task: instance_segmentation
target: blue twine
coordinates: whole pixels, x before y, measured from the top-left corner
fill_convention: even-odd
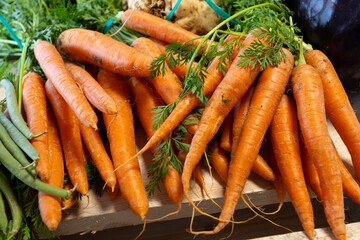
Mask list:
[[[169,13],[165,19],[168,21],[170,21],[173,15],[177,9],[180,4],[182,0],[178,0],[173,8]]]
[[[106,34],[109,30],[111,27],[111,26],[115,20],[114,18],[110,18],[105,24],[105,25],[103,29],[103,33]]]
[[[19,38],[18,38],[16,34],[8,23],[2,15],[0,13],[0,20],[7,30],[12,38],[13,38],[14,41],[16,41],[20,49],[23,50],[23,45]]]

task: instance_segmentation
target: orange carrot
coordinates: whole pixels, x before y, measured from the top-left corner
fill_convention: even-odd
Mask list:
[[[65,66],[68,71],[83,92],[85,96],[89,101],[91,103],[98,109],[102,112],[109,114],[116,114],[116,107],[115,103],[105,91],[101,87],[95,79],[84,69],[78,65],[72,62],[66,61]]]
[[[228,152],[231,152],[232,144],[232,132],[234,111],[232,110],[225,119],[223,124],[222,126],[220,142],[220,147],[224,150]]]
[[[61,96],[57,91],[51,81],[46,81],[45,86],[46,91],[46,95],[48,99],[51,104],[56,117],[57,122],[59,126],[61,141],[64,153],[66,166],[70,179],[73,185],[78,184],[76,190],[85,196],[88,190],[88,180],[86,171],[85,166],[85,158],[83,150],[80,132],[79,121],[70,107]]]
[[[119,194],[119,188],[117,184],[116,187],[113,189],[107,186],[106,189],[109,196],[112,201],[114,201],[117,197]]]
[[[152,83],[156,90],[162,98],[167,104],[177,101],[179,95],[181,94],[182,90],[181,82],[175,74],[171,71],[166,64],[166,72],[164,76],[162,74],[152,79],[148,76],[149,81]],[[145,54],[147,54],[154,58],[158,57],[162,54],[157,48],[155,44],[149,39],[141,37],[143,38],[137,38],[134,42],[133,40],[132,46],[139,51]]]
[[[140,10],[132,10],[130,9],[125,11],[121,19],[124,25],[129,28],[141,33],[145,35],[153,37],[164,42],[170,43],[173,41],[180,42],[182,43],[191,40],[195,38],[199,38],[199,36],[191,32],[186,30],[175,24]],[[193,42],[196,46],[201,43],[201,39],[197,39]]]
[[[114,166],[117,170],[115,172],[121,193],[124,198],[127,202],[134,213],[144,219],[148,211],[149,204],[140,170],[139,164],[137,158],[135,158],[130,161],[126,162],[132,156],[136,155],[136,149],[134,128],[132,111],[129,99],[129,94],[127,80],[123,77],[114,73],[109,72],[105,70],[100,70],[97,80],[107,93],[112,97],[116,104],[118,112],[118,114],[114,115],[103,114],[104,121],[107,131],[108,138],[110,143],[110,148]]]
[[[100,136],[98,132],[92,128],[86,126],[80,123],[80,130],[82,138],[91,156],[91,158],[95,165],[102,178],[106,183],[108,187],[114,191],[116,184],[117,183],[113,165],[111,160],[105,149],[104,145]]]
[[[154,114],[151,110],[155,107],[163,105],[163,102],[161,98],[155,90],[152,85],[148,83],[145,79],[141,78],[131,77],[130,80],[130,87],[136,113],[149,139],[155,132],[152,128],[153,123],[152,118]],[[178,171],[173,168],[172,165],[168,163],[168,173],[165,177],[163,182],[167,193],[171,201],[178,205],[180,208],[183,197],[183,192],[180,175]],[[154,147],[150,150],[155,154],[157,148]]]
[[[315,166],[314,163],[310,157],[310,154],[306,148],[304,142],[302,135],[301,134],[300,141],[300,149],[302,161],[302,164],[304,175],[306,182],[317,197],[317,198],[321,203],[322,199],[322,192],[321,190],[319,177]]]
[[[277,67],[269,67],[264,70],[260,77],[253,96],[247,117],[243,126],[237,148],[230,162],[229,175],[225,195],[225,200],[222,211],[220,215],[221,220],[211,233],[216,233],[225,227],[232,216],[239,198],[249,175],[254,162],[259,152],[263,138],[270,123],[279,101],[284,91],[290,76],[293,65],[293,59],[292,54],[286,49],[282,49],[286,55],[286,61],[282,61]],[[234,96],[237,92],[241,91],[240,98],[254,81],[249,81],[249,76],[247,76],[249,82],[246,83],[246,88],[233,85],[229,85],[228,89],[223,89],[218,93],[219,88],[229,74],[230,70],[214,93],[209,104],[209,113],[205,110],[204,114],[201,120],[200,126],[207,113],[209,117],[219,114],[216,112],[223,112],[223,109],[211,109],[211,102],[215,95],[218,99],[217,102],[223,102],[222,99],[230,99],[234,101],[233,106],[239,101],[238,95]],[[190,158],[190,153],[188,153],[189,161],[194,161],[195,158]],[[249,71],[249,69],[239,68],[243,71]],[[206,121],[213,126],[210,119]],[[203,134],[199,129],[196,133]],[[250,74],[253,74],[255,69],[252,69]],[[222,104],[216,103],[221,106],[229,103]],[[193,143],[196,143],[194,136]]]
[[[77,61],[88,63],[98,66],[107,70],[127,76],[148,76],[150,72],[149,68],[153,59],[149,56],[141,53],[125,44],[118,41],[99,32],[82,29],[68,29],[60,34],[57,40],[57,47],[59,51]]]
[[[340,80],[332,64],[325,54],[318,50],[314,50],[305,54],[305,58],[306,62],[314,67],[318,72],[322,81],[324,92],[326,113],[335,128],[347,147],[350,153],[357,178],[360,182],[360,151],[359,147],[360,141],[360,125]]]
[[[36,73],[31,72],[24,76],[23,89],[23,100],[24,108],[26,113],[28,126],[31,132],[35,135],[48,131],[48,122],[46,109],[47,107],[44,83],[43,79]],[[36,166],[38,172],[41,179],[44,180],[48,179],[51,175],[51,164],[49,156],[48,134],[46,133],[38,137],[31,139],[31,143],[39,154],[39,160]]]
[[[73,192],[70,198],[62,198],[61,200],[61,204],[62,210],[66,210],[70,208],[75,204],[77,203],[76,192]],[[72,182],[67,182],[69,183],[65,184],[63,188],[67,190],[73,189],[75,187],[70,183]]]
[[[234,116],[232,134],[233,138],[232,141],[233,143],[231,153],[232,156],[235,152],[240,136],[243,127],[248,111],[253,94],[254,90],[254,86],[251,86],[249,89],[236,105],[234,108]]]
[[[279,103],[270,126],[270,136],[276,161],[290,198],[299,217],[302,225],[306,233],[310,239],[314,239],[314,221],[313,210],[309,195],[307,191],[306,185],[302,168],[298,135],[298,126],[294,104],[288,96],[284,94]]]
[[[162,139],[169,135],[186,117],[193,109],[202,102],[193,94],[189,91],[179,102],[175,108],[152,137],[148,141],[144,147],[139,151],[137,155],[140,155],[144,152],[149,149]],[[219,57],[216,57],[212,62],[208,68],[208,72],[205,77],[204,82],[204,87],[203,92],[205,96],[209,96],[213,92],[220,82],[224,76],[223,72],[218,69],[217,66],[219,62]],[[226,70],[228,69],[233,59],[235,59],[239,49],[237,47],[233,49],[232,60],[226,60],[224,64]],[[234,38],[231,35],[229,38],[230,39]]]
[[[34,50],[35,56],[41,67],[47,77],[53,84],[57,90],[67,103],[72,109],[81,122],[87,126],[90,126],[97,129],[97,117],[95,113],[88,102],[83,94],[69,74],[65,67],[64,62],[60,55],[56,49],[53,45],[46,41],[39,41],[35,46]]]
[[[268,152],[270,165],[274,172],[276,179],[273,181],[276,192],[280,203],[281,206],[284,202],[286,194],[286,190],[285,185],[281,176],[274,154],[271,144],[268,144]]]
[[[305,145],[308,150],[317,170],[319,176],[322,193],[323,204],[327,220],[334,234],[337,239],[346,239],[346,235],[343,195],[342,182],[340,173],[336,159],[336,151],[332,144],[328,130],[326,120],[323,88],[320,76],[316,70],[310,65],[304,64],[295,68],[291,78],[294,95],[296,101],[297,113]]]
[[[214,141],[210,143],[211,149],[211,154],[210,161],[215,170],[219,175],[222,180],[226,183],[227,181],[228,174],[229,162],[225,153],[219,146],[218,142]]]
[[[63,157],[60,137],[58,128],[56,120],[53,112],[49,107],[47,112],[48,124],[48,137],[49,157],[51,160],[51,169],[52,175],[45,181],[54,186],[61,188],[63,187],[64,175],[64,161]],[[52,231],[56,229],[60,221],[62,216],[61,209],[60,198],[49,195],[42,192],[39,192],[38,196],[39,200],[39,208],[42,219],[48,228],[48,229]]]

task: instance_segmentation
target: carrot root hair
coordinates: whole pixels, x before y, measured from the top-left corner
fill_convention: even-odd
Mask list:
[[[276,210],[272,212],[265,212],[262,210],[261,209],[261,208],[256,206],[251,200],[249,196],[246,193],[245,195],[247,198],[250,204],[257,210],[261,213],[265,215],[273,215],[279,212],[281,209],[283,205],[283,201],[280,202],[278,207],[277,210]]]
[[[176,211],[172,212],[169,213],[159,218],[153,219],[148,219],[147,222],[150,222],[159,221],[168,217],[176,214],[180,212],[181,208],[181,203],[178,204],[178,209]]]
[[[146,225],[147,219],[146,221],[146,216],[143,217],[144,222],[143,227],[141,231],[134,239],[135,240],[139,239],[144,232],[145,232]]]

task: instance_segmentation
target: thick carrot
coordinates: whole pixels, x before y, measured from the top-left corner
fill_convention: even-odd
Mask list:
[[[340,80],[332,64],[325,54],[318,50],[314,50],[305,54],[305,58],[306,62],[314,67],[318,72],[322,81],[324,92],[326,113],[335,128],[347,147],[351,156],[357,178],[360,182],[360,150],[359,146],[360,142],[360,125]]]
[[[224,150],[228,152],[231,152],[232,144],[232,131],[234,115],[234,111],[232,110],[231,110],[227,117],[226,117],[222,126],[221,132],[220,143],[220,147]]]
[[[323,204],[327,220],[334,234],[337,239],[346,239],[346,230],[344,221],[345,219],[344,210],[342,182],[341,177],[336,158],[336,151],[332,144],[328,130],[326,120],[323,88],[321,79],[317,71],[310,65],[304,64],[295,68],[292,74],[292,87],[294,95],[296,101],[297,113],[305,145],[308,150],[317,170],[319,176],[322,193]]]
[[[314,239],[314,221],[313,210],[309,195],[307,190],[302,167],[301,161],[298,132],[298,126],[294,104],[288,96],[284,94],[279,103],[270,126],[270,136],[276,161],[290,198],[295,209],[300,219],[302,225],[306,233],[310,239]]]
[[[211,233],[216,233],[225,227],[232,216],[239,198],[254,162],[259,152],[263,138],[274,114],[278,103],[284,91],[290,76],[294,63],[292,55],[287,49],[282,49],[286,55],[286,60],[281,62],[277,67],[267,67],[262,73],[257,84],[244,125],[242,130],[237,148],[230,162],[229,175],[225,195],[225,200],[220,217],[222,219]],[[223,91],[219,93],[226,99],[232,99],[235,101],[234,105],[238,102],[239,98],[234,98],[231,90]],[[242,96],[253,82],[249,82],[246,89],[242,89]],[[219,114],[215,111],[210,111],[209,115],[213,116]],[[218,96],[221,103],[222,101],[221,96]],[[194,161],[190,157],[188,161]],[[213,93],[213,98],[217,91]],[[251,72],[255,70],[253,68]],[[206,112],[205,110],[203,118]],[[202,133],[198,130],[197,132]]]
[[[85,196],[88,190],[88,180],[86,171],[85,166],[85,158],[83,150],[82,145],[80,130],[79,121],[70,107],[61,96],[58,92],[51,81],[46,81],[45,86],[46,91],[46,95],[52,107],[59,127],[61,139],[65,160],[65,164],[71,181],[73,185],[78,184],[76,190]]]
[[[314,163],[310,157],[310,154],[305,146],[304,141],[302,136],[301,134],[300,141],[300,148],[302,163],[303,171],[306,182],[317,197],[317,198],[321,203],[322,199],[322,192],[321,190],[319,177],[315,166]]]
[[[175,24],[140,10],[133,10],[129,9],[123,13],[121,20],[125,26],[136,31],[141,33],[145,35],[153,37],[164,42],[170,43],[173,41],[180,42],[182,43],[191,40],[195,38],[199,38],[199,36],[191,32],[186,30]],[[197,39],[193,42],[196,46],[201,43],[201,39]]]
[[[163,105],[163,101],[151,84],[148,83],[145,79],[141,78],[131,77],[130,80],[130,87],[136,113],[149,139],[155,132],[152,128],[153,123],[152,118],[155,114],[151,111],[155,107]],[[168,173],[163,180],[166,191],[171,201],[178,205],[180,208],[183,197],[183,192],[180,175],[178,171],[173,168],[171,164],[168,164]],[[157,148],[154,147],[150,150],[155,154]]]
[[[143,54],[125,44],[118,41],[99,32],[82,29],[68,29],[60,34],[57,41],[57,47],[59,51],[77,61],[89,63],[103,68],[109,71],[115,72],[127,76],[149,76],[151,63],[154,60],[150,56]]]
[[[189,66],[189,64],[187,63],[183,63],[185,64],[182,64],[170,67],[171,71],[175,73],[179,79],[184,80],[185,74],[186,76],[187,69]],[[154,42],[154,43],[158,48],[160,50],[161,54],[166,54],[166,47],[168,44],[159,40],[155,38],[150,38],[150,40]],[[170,58],[169,56],[166,60],[167,64],[168,63]],[[197,63],[195,61],[193,64],[193,67],[195,67]],[[178,57],[177,55],[176,57]]]
[[[99,133],[95,130],[80,123],[80,130],[82,138],[90,154],[91,158],[95,165],[102,178],[106,183],[108,187],[109,187],[114,191],[117,182],[112,161],[107,153]]]
[[[156,132],[148,141],[144,147],[139,151],[137,155],[140,155],[148,149],[149,149],[162,139],[169,135],[186,117],[193,109],[201,103],[198,97],[190,92],[183,97],[165,121]],[[203,92],[205,96],[209,96],[213,92],[220,82],[224,76],[223,72],[218,69],[217,66],[219,63],[219,57],[216,57],[212,62],[208,68],[208,72],[204,80],[204,87]],[[232,60],[236,57],[239,49],[235,47],[231,60],[226,60],[224,65],[227,70],[231,64]],[[232,40],[232,36],[228,38]]]
[[[162,74],[152,79],[148,76],[149,81],[153,84],[156,90],[165,102],[167,104],[177,101],[179,95],[181,94],[182,90],[181,82],[177,76],[171,71],[166,64],[166,72],[164,76]],[[161,53],[156,46],[151,40],[147,38],[141,37],[132,42],[132,46],[139,51],[145,54],[147,54],[154,58],[159,57]]]
[[[84,69],[78,65],[72,62],[66,61],[65,66],[68,71],[72,77],[79,86],[82,91],[91,104],[101,111],[107,114],[116,114],[116,107],[115,103],[105,91],[101,87],[95,79]]]
[[[64,62],[56,48],[53,45],[46,41],[39,41],[35,46],[34,50],[35,56],[41,67],[47,77],[53,84],[57,90],[67,103],[72,109],[81,122],[87,126],[90,126],[97,129],[97,117],[91,106],[86,99],[84,95],[78,87],[65,67]]]
[[[48,131],[48,123],[46,105],[47,105],[45,92],[44,83],[43,79],[36,73],[31,72],[25,75],[23,81],[23,103],[27,118],[27,122],[30,130],[35,135]],[[51,164],[49,156],[48,134],[45,133],[35,138],[31,139],[31,143],[39,154],[39,159],[36,168],[41,179],[44,180],[48,179],[51,175]]]
[[[138,160],[135,158],[127,162],[126,161],[136,154],[136,149],[134,127],[132,111],[129,99],[129,94],[127,80],[123,77],[114,73],[109,72],[105,70],[100,70],[97,80],[104,89],[114,100],[117,106],[118,114],[114,115],[103,114],[104,121],[107,131],[108,138],[110,143],[110,148],[114,166],[117,170],[115,172],[121,193],[124,198],[127,202],[134,213],[144,219],[147,213],[149,205],[139,165]]]
[[[63,157],[60,137],[58,127],[53,111],[49,107],[47,112],[48,120],[48,138],[49,156],[51,160],[51,169],[52,173],[49,179],[46,180],[46,182],[54,186],[61,188],[63,187],[64,175],[64,161]],[[62,216],[61,209],[60,198],[49,195],[39,191],[38,198],[39,196],[39,208],[42,219],[48,228],[48,229],[52,231],[56,229],[60,221]]]

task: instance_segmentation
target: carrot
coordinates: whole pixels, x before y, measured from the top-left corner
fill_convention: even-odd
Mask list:
[[[233,139],[232,140],[232,147],[231,154],[232,156],[235,152],[240,136],[248,111],[253,94],[254,90],[254,86],[251,86],[249,89],[236,105],[234,108],[234,116],[232,132]]]
[[[151,110],[155,107],[163,105],[163,102],[161,98],[155,90],[152,85],[148,83],[145,79],[141,78],[131,77],[130,80],[130,87],[136,113],[149,139],[155,132],[152,128],[153,123],[152,118],[154,114]],[[180,208],[183,197],[183,192],[180,175],[178,171],[173,168],[171,164],[167,163],[168,167],[168,173],[163,180],[166,191],[171,201],[178,205]],[[156,151],[154,146],[151,150],[155,155]]]
[[[63,187],[64,175],[64,167],[62,150],[60,137],[58,128],[56,120],[54,114],[49,107],[47,112],[48,120],[48,138],[49,156],[51,160],[51,169],[52,175],[45,181],[54,186],[61,188]],[[60,198],[49,195],[39,191],[38,198],[39,196],[39,208],[42,219],[48,228],[48,229],[52,231],[56,229],[62,217],[61,208]]]
[[[360,151],[359,147],[360,141],[360,125],[340,80],[332,64],[325,54],[318,50],[314,50],[305,54],[305,58],[306,62],[314,67],[318,72],[322,81],[324,92],[326,113],[335,128],[347,147],[351,156],[357,178],[360,182]]]
[[[65,67],[64,62],[59,53],[53,45],[46,41],[41,41],[36,44],[34,50],[35,56],[41,67],[48,79],[52,82],[54,86],[67,103],[72,109],[81,122],[87,126],[90,126],[97,129],[97,117],[95,113],[88,102],[83,94],[69,74]]]
[[[80,123],[80,130],[82,138],[90,154],[91,158],[95,165],[102,178],[106,183],[108,187],[114,191],[117,182],[112,161],[106,151],[104,145],[100,136],[98,132],[92,128],[86,126]]]
[[[119,188],[116,184],[116,187],[113,189],[107,186],[106,189],[109,196],[112,201],[114,201],[117,197],[119,194]]]
[[[285,185],[281,176],[274,154],[271,144],[272,143],[269,143],[268,150],[269,159],[270,165],[274,172],[276,179],[273,181],[276,192],[280,203],[280,206],[283,205],[285,198],[286,194],[286,190]]]
[[[86,63],[85,64],[85,69],[95,80],[97,77],[97,75],[99,71],[99,67],[92,64]]]
[[[297,113],[305,145],[308,150],[317,170],[319,176],[322,193],[323,204],[327,220],[334,234],[337,239],[346,239],[346,230],[344,221],[345,219],[344,210],[342,182],[340,173],[336,159],[336,151],[332,144],[329,134],[326,121],[324,97],[322,82],[318,72],[310,65],[304,64],[295,68],[291,77],[293,93],[296,101]]]
[[[164,76],[162,74],[152,79],[148,76],[149,81],[152,83],[156,90],[162,98],[167,104],[177,101],[179,95],[181,94],[182,90],[181,82],[175,74],[171,71],[166,64],[166,72]],[[132,43],[132,47],[145,54],[147,54],[154,58],[158,57],[162,54],[157,48],[155,44],[149,39],[142,37],[137,39]]]
[[[170,66],[171,71],[175,73],[179,79],[184,80],[189,64],[187,63],[183,63],[185,64],[178,65],[171,67]],[[166,47],[168,44],[159,40],[155,38],[150,38],[150,40],[154,42],[154,43],[162,54],[166,54]],[[166,60],[167,63],[169,63],[169,58],[170,58],[169,56]],[[193,64],[193,67],[195,67],[197,63],[196,64],[196,60]]]
[[[222,126],[220,142],[220,147],[224,150],[228,152],[231,152],[232,144],[232,131],[234,111],[232,110],[231,110],[227,117],[226,117]]]
[[[225,195],[225,200],[220,217],[221,220],[211,233],[216,233],[225,227],[232,216],[239,198],[244,187],[247,178],[260,149],[262,141],[278,104],[283,93],[290,76],[293,65],[293,59],[292,54],[286,49],[282,49],[286,55],[286,61],[282,61],[277,67],[269,67],[264,70],[261,75],[253,96],[249,111],[243,127],[237,148],[230,162],[229,175]],[[219,88],[229,74],[230,70],[214,93],[209,104],[209,113],[205,110],[204,114],[199,125],[201,125],[203,120],[208,124],[215,125],[204,117],[208,114],[209,118],[219,115],[217,112],[223,112],[223,109],[211,109],[211,100],[217,95],[218,102],[222,102],[222,98],[234,100],[233,107],[239,100],[238,93],[241,91],[240,98],[252,84],[248,75],[247,77],[249,82],[245,83],[246,89],[244,86],[228,85],[231,88],[223,89]],[[245,72],[250,70],[248,68],[240,68]],[[251,69],[251,75],[256,73],[255,69]],[[189,161],[194,161],[193,157],[191,157],[189,152]],[[199,129],[196,133],[203,134]],[[194,136],[193,143],[196,143]],[[220,106],[225,105],[216,103]],[[191,151],[193,146],[190,146]],[[194,149],[195,152],[199,150]],[[219,93],[216,92],[220,89]]]
[[[55,87],[51,81],[46,81],[45,86],[46,91],[46,95],[53,109],[59,128],[61,139],[65,160],[65,164],[71,181],[74,187],[78,183],[76,190],[84,195],[88,192],[88,180],[86,171],[85,166],[85,158],[82,146],[80,131],[79,121],[70,107],[56,90]]]
[[[62,210],[66,210],[70,208],[77,203],[76,193],[75,192],[68,198],[62,198],[61,200],[61,204]],[[70,183],[72,182],[67,182],[69,183],[65,184],[63,188],[67,190],[73,189],[74,186]]]
[[[118,41],[101,33],[94,31],[82,29],[68,29],[60,34],[57,40],[57,47],[59,51],[77,61],[88,63],[98,66],[107,70],[127,76],[149,76],[151,63],[154,60],[151,57],[141,53],[125,44]]]
[[[66,61],[65,66],[68,71],[71,75],[71,76],[79,86],[83,92],[85,96],[89,101],[91,103],[98,109],[102,112],[109,114],[116,114],[116,107],[115,103],[101,87],[95,79],[84,69],[78,65],[72,62]]]
[[[219,175],[222,180],[226,183],[227,181],[228,174],[229,162],[227,157],[224,151],[219,146],[218,142],[214,141],[210,143],[211,149],[211,154],[210,161],[215,170]]]
[[[118,112],[118,114],[114,115],[103,114],[104,121],[107,131],[108,138],[110,143],[110,148],[114,166],[117,170],[115,172],[121,193],[124,198],[127,202],[134,213],[144,219],[149,207],[148,200],[140,170],[139,164],[137,159],[133,159],[130,161],[126,161],[136,154],[135,136],[134,132],[133,117],[129,97],[127,81],[124,77],[104,70],[100,70],[97,80],[107,93],[112,97],[116,104]]]
[[[175,108],[152,137],[148,141],[144,147],[136,154],[139,156],[144,152],[149,149],[162,139],[169,135],[186,117],[193,109],[201,103],[197,96],[191,93],[188,93],[180,100]],[[219,63],[219,57],[216,57],[212,62],[208,68],[208,72],[204,80],[204,87],[203,92],[205,96],[209,96],[213,92],[220,82],[224,76],[223,72],[218,69],[217,66]],[[226,60],[224,65],[227,70],[231,64],[231,60]],[[236,47],[232,55],[232,61],[237,56],[238,50]],[[231,36],[229,39],[233,38]]]
[[[270,135],[276,161],[290,198],[299,217],[302,225],[306,233],[310,239],[314,239],[314,221],[313,210],[309,195],[307,191],[306,185],[302,168],[298,135],[298,128],[294,104],[288,96],[284,94],[279,103],[270,126]]]
[[[322,199],[322,192],[321,190],[319,177],[315,166],[314,163],[310,157],[310,154],[306,148],[304,142],[302,135],[300,138],[300,149],[302,161],[302,164],[304,175],[306,182],[317,197],[317,198],[321,203]]]
[[[141,33],[145,35],[153,37],[164,42],[170,43],[173,41],[184,43],[183,42],[189,41],[195,38],[194,43],[196,46],[200,44],[201,40],[199,36],[191,32],[186,30],[175,24],[145,12],[137,10],[133,10],[129,9],[124,12],[121,20],[125,26],[131,29]]]
[[[35,135],[48,131],[48,122],[46,108],[46,97],[45,93],[44,82],[42,78],[36,73],[29,73],[24,76],[23,83],[23,103],[27,118],[27,121],[30,131]],[[48,179],[51,175],[51,164],[49,156],[48,134],[46,133],[35,138],[31,139],[31,143],[39,154],[39,159],[36,168],[41,179],[43,180]]]

